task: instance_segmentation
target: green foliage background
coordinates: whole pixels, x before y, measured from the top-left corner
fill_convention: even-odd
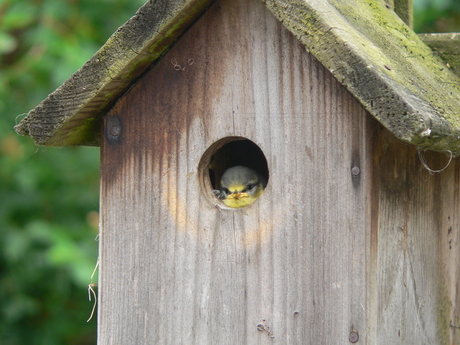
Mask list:
[[[460,32],[460,0],[414,0],[414,30],[419,33],[450,32]]]
[[[99,150],[95,148],[71,147],[61,148],[37,148],[30,139],[17,136],[12,128],[20,119],[89,59],[114,31],[135,13],[144,0],[0,0],[0,297],[0,345],[36,344],[41,345],[68,344],[72,345],[95,344],[96,319],[87,323],[93,304],[88,301],[87,286],[97,259],[97,221],[99,181]]]
[[[142,0],[0,0],[0,211],[0,344],[7,345],[33,344],[38,345],[68,344],[72,345],[95,344],[96,321],[85,323],[91,312],[92,303],[88,301],[87,288],[97,257],[97,226],[99,167],[99,152],[97,148],[70,147],[62,148],[37,148],[30,139],[17,136],[12,129],[19,120],[91,57],[107,38],[143,4]],[[415,0],[415,30],[419,32],[437,32],[460,31],[460,2],[456,0]]]

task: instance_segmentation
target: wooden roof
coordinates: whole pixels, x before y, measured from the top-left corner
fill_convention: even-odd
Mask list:
[[[355,0],[352,7],[348,1],[336,0],[265,0],[266,6],[301,42],[366,108],[377,119],[400,139],[418,146],[440,151],[450,151],[454,155],[460,155],[460,79],[394,12],[386,6],[384,1],[366,0]],[[27,115],[15,128],[19,134],[31,136],[37,144],[49,146],[84,145],[99,145],[101,118],[143,73],[155,62],[214,0],[159,0],[154,2],[147,2],[131,19],[118,29],[91,59]]]

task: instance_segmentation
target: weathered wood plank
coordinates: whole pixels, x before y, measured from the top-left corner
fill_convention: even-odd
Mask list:
[[[348,1],[334,0],[322,1],[286,0],[266,0],[267,6],[274,14],[341,83],[388,129],[400,139],[418,146],[427,147],[439,151],[450,151],[459,156],[460,135],[451,136],[447,133],[459,132],[460,128],[460,119],[458,115],[460,104],[460,83],[458,77],[449,70],[445,65],[392,10],[386,7],[384,1],[354,1],[352,7]]]
[[[460,33],[437,33],[433,34],[419,34],[419,37],[437,54],[446,62],[453,72],[460,76]]]
[[[385,0],[385,6],[390,9],[394,10],[395,12],[404,22],[407,25],[411,28],[413,28],[413,0]]]
[[[413,0],[393,0],[394,2],[394,9],[396,14],[411,28],[413,28],[414,15],[413,4]]]
[[[212,0],[158,0],[148,2],[131,18],[111,36],[101,49],[75,73],[28,114],[15,128],[19,135],[30,135],[37,144],[51,146],[76,145],[99,146],[101,122],[101,118],[133,83],[139,77],[158,59],[210,4]]]
[[[260,1],[218,1],[148,74],[122,98],[106,119],[104,141],[102,147],[101,214],[99,344],[308,344],[347,343],[351,330],[358,330],[361,343],[369,343],[366,298],[370,257],[370,188],[370,126],[375,124],[363,108],[304,48],[266,9]],[[219,138],[235,135],[246,137],[258,144],[268,159],[270,178],[268,188],[255,204],[240,210],[222,210],[206,200],[201,189],[198,165],[204,151]],[[275,338],[257,330],[257,325],[264,318]],[[355,176],[350,173],[353,166],[361,168]]]
[[[327,69],[365,106],[367,110],[399,138],[413,144],[440,151],[450,150],[456,155],[460,155],[460,122],[458,115],[460,100],[460,83],[458,78],[417,36],[394,12],[393,3],[409,4],[411,0],[382,1],[366,0],[354,0],[352,7],[347,1],[335,0],[320,1],[308,0],[265,0],[266,4],[278,18]],[[126,24],[119,28],[103,47],[78,71],[27,115],[15,128],[19,134],[31,136],[37,144],[53,146],[74,145],[99,145],[101,119],[140,75],[164,53],[198,16],[205,11],[211,0],[158,0],[148,2]]]
[[[460,252],[459,199],[460,168],[458,159],[453,159],[448,167],[443,172],[432,175],[423,165],[415,148],[398,141],[384,129],[377,131],[375,146],[375,202],[378,209],[374,219],[378,224],[376,256],[376,264],[372,266],[377,283],[374,302],[377,307],[369,322],[371,326],[370,337],[375,344],[460,344],[460,330],[450,325],[458,326],[460,318],[459,289],[460,274],[459,259]],[[443,154],[428,152],[421,155],[427,158],[427,165],[434,170],[442,170],[449,161],[449,157]]]
[[[358,331],[360,342],[368,344],[408,343],[450,344],[459,342],[459,283],[460,231],[458,222],[460,169],[456,159],[440,174],[430,176],[412,147],[397,141],[370,118],[361,107],[313,57],[257,2],[223,1],[214,6],[140,82],[120,101],[106,120],[102,156],[100,309],[99,314],[99,344],[266,344],[347,343],[350,331]],[[266,192],[254,205],[238,211],[218,209],[202,195],[198,167],[203,152],[219,138],[237,135],[247,137],[260,145],[269,162],[270,180]],[[448,161],[440,154],[427,160],[435,170]],[[257,330],[257,324],[264,318],[275,338]],[[236,31],[241,39],[233,40]]]

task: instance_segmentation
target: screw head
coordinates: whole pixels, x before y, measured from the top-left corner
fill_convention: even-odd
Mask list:
[[[111,126],[110,130],[110,134],[113,136],[119,136],[121,131],[121,129],[118,125],[114,125],[112,126]]]
[[[355,167],[352,167],[351,171],[352,175],[356,176],[360,174],[360,168],[357,166],[353,166]]]
[[[354,331],[349,334],[349,340],[351,343],[355,343],[358,342],[359,338],[358,332]]]
[[[105,135],[108,142],[108,143],[112,145],[120,143],[123,128],[122,127],[122,123],[120,118],[116,115],[110,115],[112,116],[107,116],[105,121],[106,121],[105,125],[106,125]]]

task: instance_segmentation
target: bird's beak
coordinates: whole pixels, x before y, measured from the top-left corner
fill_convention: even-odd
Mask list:
[[[229,197],[226,198],[230,199],[237,200],[249,197],[249,195],[248,193],[240,192],[236,192],[238,193],[233,193],[227,196]]]

